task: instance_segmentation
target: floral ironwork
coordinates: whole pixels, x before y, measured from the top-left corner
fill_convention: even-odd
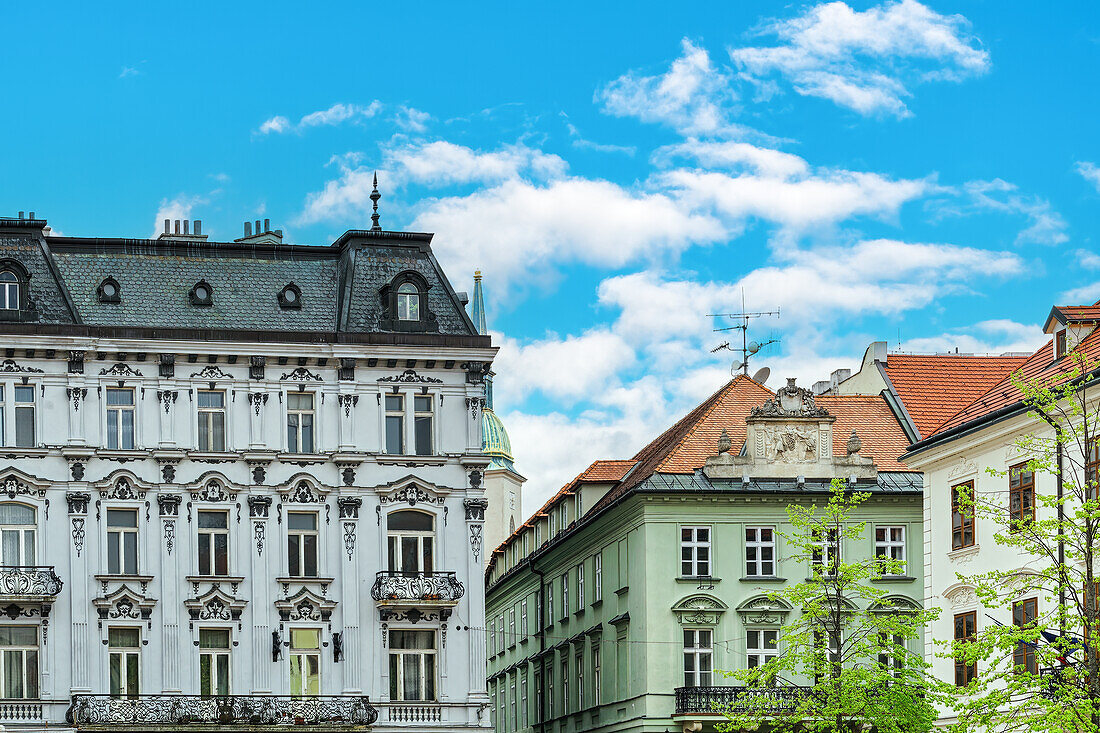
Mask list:
[[[778,714],[789,713],[796,709],[803,696],[807,694],[808,688],[796,686],[753,687],[735,686],[696,686],[675,688],[675,714],[700,713],[740,712],[750,708]]]
[[[56,573],[53,566],[16,566],[0,568],[0,596],[26,596],[45,597],[58,595],[61,591],[63,583]]]
[[[77,694],[73,696],[65,718],[71,725],[131,725],[154,726],[160,725],[233,726],[311,725],[370,726],[377,720],[378,712],[366,696],[308,696],[244,695],[206,696],[175,694],[154,694],[125,698],[102,695]]]
[[[454,572],[425,572],[379,571],[371,591],[372,598],[377,601],[457,601],[465,594],[464,586],[458,581]]]

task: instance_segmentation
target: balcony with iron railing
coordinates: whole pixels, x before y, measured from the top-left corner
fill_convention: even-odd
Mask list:
[[[675,715],[720,715],[725,712],[744,712],[750,710],[760,711],[766,714],[787,714],[794,711],[800,703],[808,688],[798,686],[752,687],[738,686],[697,686],[675,688]]]
[[[444,571],[411,572],[399,571],[379,571],[370,593],[373,599],[383,604],[390,603],[394,604],[423,603],[438,605],[454,605],[465,593],[464,587],[453,572]]]
[[[373,725],[379,714],[367,697],[350,695],[334,696],[233,695],[221,696],[205,696],[178,694],[149,694],[127,698],[104,695],[77,694],[73,696],[65,719],[76,728],[89,730],[100,729],[161,730],[165,727],[238,726],[245,728],[256,726],[293,726],[295,730],[351,730]]]
[[[0,566],[0,601],[33,600],[37,601],[52,600],[61,592],[63,582],[56,573],[53,566]]]

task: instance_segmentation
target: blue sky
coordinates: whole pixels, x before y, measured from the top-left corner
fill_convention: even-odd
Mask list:
[[[905,350],[1000,352],[1032,349],[1043,339],[1038,327],[1052,304],[1100,299],[1100,254],[1094,240],[1100,200],[1100,137],[1096,133],[1100,24],[1094,3],[914,2],[790,4],[727,1],[678,3],[507,3],[193,4],[183,16],[154,4],[52,6],[48,16],[25,4],[6,9],[8,32],[0,56],[8,102],[0,123],[0,213],[34,210],[62,234],[148,237],[166,215],[201,219],[214,239],[239,237],[244,220],[267,217],[294,242],[325,244],[345,229],[369,226],[369,178],[380,170],[384,227],[435,231],[435,248],[457,289],[470,289],[473,269],[483,269],[498,343],[497,407],[512,435],[519,468],[529,477],[528,511],[596,457],[626,457],[729,378],[730,353],[709,351],[724,339],[706,314],[737,309],[743,291],[751,310],[781,309],[782,317],[754,323],[755,337],[781,339],[752,362],[807,383],[858,361],[869,341],[882,339]]]

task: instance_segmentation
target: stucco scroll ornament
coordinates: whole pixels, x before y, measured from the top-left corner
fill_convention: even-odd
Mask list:
[[[170,556],[174,547],[175,533],[175,520],[167,519],[164,522],[164,537],[165,549]]]
[[[105,368],[99,372],[101,376],[143,376],[141,372],[132,368],[125,363],[119,362],[108,368]]]
[[[356,539],[355,532],[355,523],[350,521],[344,523],[344,541],[345,549],[347,553],[349,562],[353,559]]]
[[[958,608],[976,606],[978,602],[977,595],[973,588],[967,587],[961,587],[945,595],[946,600],[948,600],[952,608]]]
[[[79,557],[83,549],[85,536],[85,519],[81,517],[72,517],[72,523],[73,527],[72,531],[72,535],[77,557]]]
[[[976,471],[976,464],[971,458],[963,457],[956,465],[952,467],[948,474],[948,478],[951,479],[969,474]]]
[[[262,521],[257,521],[254,526],[254,533],[256,546],[258,555],[261,556],[264,548],[265,536],[265,529],[266,523]]]
[[[470,542],[475,562],[478,562],[482,546],[482,525],[478,523],[471,523],[470,528]]]
[[[9,477],[3,480],[2,489],[2,493],[7,495],[9,499],[13,499],[19,494],[44,496],[44,491],[37,491],[32,489],[25,484],[12,477]]]
[[[66,390],[67,398],[71,400],[73,411],[79,411],[81,402],[87,395],[87,388],[69,387]]]
[[[0,365],[0,372],[5,372],[10,373],[14,372],[37,373],[44,373],[42,369],[32,367],[28,367],[20,365],[11,359],[5,359]]]

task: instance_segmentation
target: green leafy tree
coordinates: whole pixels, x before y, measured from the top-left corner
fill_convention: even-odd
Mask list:
[[[1001,492],[973,492],[969,486],[954,487],[955,499],[965,517],[1000,528],[994,535],[1002,567],[985,573],[958,576],[960,581],[971,585],[988,613],[969,640],[952,643],[946,655],[954,657],[960,683],[974,676],[960,691],[956,704],[960,729],[1008,733],[1016,731],[1047,731],[1100,732],[1100,613],[1096,596],[1100,577],[1100,508],[1098,476],[1100,418],[1095,381],[1098,363],[1076,353],[1063,357],[1066,367],[1055,378],[1026,380],[1017,375],[1012,379],[1021,392],[1030,414],[1042,428],[1014,440],[1024,462],[1006,471],[987,470],[990,474],[1007,479]],[[1056,491],[1036,492],[1037,476],[1053,475]],[[993,622],[997,615],[1007,623]]]
[[[772,731],[836,732],[875,730],[884,733],[912,733],[929,730],[937,716],[933,701],[937,690],[919,651],[924,626],[937,615],[935,611],[892,603],[885,589],[869,581],[880,574],[904,575],[904,563],[893,559],[868,557],[849,560],[837,552],[843,541],[864,542],[865,523],[852,520],[853,515],[871,494],[848,491],[843,480],[835,479],[826,506],[791,505],[787,509],[792,532],[782,533],[793,561],[805,567],[806,580],[767,594],[775,604],[790,608],[792,619],[781,630],[778,655],[759,667],[722,673],[745,686],[723,712],[730,722],[721,724],[720,730],[737,731],[761,727]]]

